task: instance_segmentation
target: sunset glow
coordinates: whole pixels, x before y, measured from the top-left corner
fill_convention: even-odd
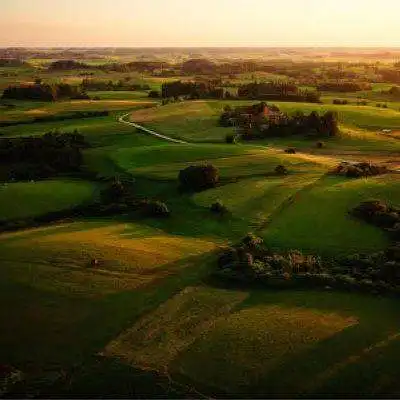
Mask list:
[[[184,0],[34,0],[0,0],[0,46],[230,46],[386,46],[391,47],[400,45],[400,28],[398,22],[400,0],[323,0],[203,0],[199,2]]]

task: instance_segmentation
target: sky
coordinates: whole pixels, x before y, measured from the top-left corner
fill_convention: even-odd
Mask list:
[[[309,46],[400,47],[400,0],[193,0],[0,0],[0,46],[77,47],[85,46],[158,47],[183,47],[298,46]]]

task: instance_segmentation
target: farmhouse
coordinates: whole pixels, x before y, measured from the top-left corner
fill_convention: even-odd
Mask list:
[[[263,102],[260,103],[247,106],[240,106],[235,108],[234,113],[236,118],[251,124],[252,125],[258,125],[267,119],[269,121],[278,119],[283,115],[276,106],[270,106]]]

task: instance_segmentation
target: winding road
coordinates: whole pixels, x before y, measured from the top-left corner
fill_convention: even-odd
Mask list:
[[[172,138],[158,133],[126,119],[129,117],[130,113],[128,113],[123,115],[118,118],[118,122],[131,126],[132,126],[138,129],[151,135],[167,141],[182,144],[188,144],[188,142],[181,140]]]

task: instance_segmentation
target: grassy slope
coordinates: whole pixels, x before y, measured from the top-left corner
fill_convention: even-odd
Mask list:
[[[224,106],[228,104],[234,107],[240,104],[255,103],[242,101],[238,102],[218,101],[193,101],[195,102],[177,103],[171,104],[154,109],[140,110],[133,112],[131,117],[134,122],[141,123],[169,136],[176,137],[195,142],[217,142],[223,141],[227,133],[232,132],[233,129],[218,127],[218,118]],[[389,128],[393,129],[400,128],[400,111],[389,109],[382,109],[374,107],[363,107],[351,105],[341,106],[326,104],[295,103],[285,102],[274,102],[283,111],[290,113],[300,110],[309,113],[314,110],[321,112],[331,110],[338,113],[339,121],[348,126],[363,128],[374,131]]]
[[[91,357],[99,352],[123,371],[130,366],[158,370],[211,394],[226,392],[244,397],[256,394],[286,395],[351,394],[357,393],[398,394],[400,389],[395,372],[400,350],[396,334],[399,329],[396,316],[397,301],[350,294],[307,292],[266,292],[219,289],[198,284],[215,265],[214,251],[229,239],[235,241],[250,229],[261,229],[268,242],[280,248],[297,247],[329,254],[384,248],[387,242],[379,230],[346,218],[348,208],[363,198],[379,196],[397,202],[400,197],[398,181],[391,176],[366,180],[347,180],[322,176],[335,161],[332,153],[287,155],[280,150],[248,146],[210,145],[170,145],[140,134],[110,118],[92,120],[79,128],[97,146],[85,153],[90,169],[111,174],[126,170],[137,177],[136,188],[139,193],[166,200],[172,211],[172,218],[165,220],[147,220],[133,224],[123,218],[91,221],[0,235],[1,273],[6,279],[0,280],[0,318],[8,321],[8,329],[1,334],[5,361],[28,371],[55,371],[82,363],[72,374],[69,393],[82,394],[82,388],[91,394],[103,387],[99,395],[109,391],[104,382],[119,386],[113,393],[129,395],[132,372],[125,378],[108,370],[104,375],[97,373],[104,360],[91,366]],[[196,195],[177,195],[176,176],[183,165],[208,160],[219,167],[225,185]],[[217,199],[222,199],[234,213],[227,219],[215,218],[206,208]],[[292,172],[288,177],[272,177],[271,172],[278,163],[284,163]],[[98,269],[86,268],[93,256],[101,260]],[[170,113],[166,106],[153,111]],[[220,103],[209,106],[219,113]],[[174,123],[177,127],[182,116],[178,113]],[[196,120],[197,111],[186,110]],[[141,112],[150,120],[149,110]],[[189,107],[198,107],[200,103],[191,103]],[[309,235],[314,235],[311,249]],[[147,391],[142,397],[151,397]]]
[[[400,350],[398,335],[392,335],[400,328],[395,314],[396,301],[337,293],[307,292],[272,293],[223,290],[206,287],[191,287],[180,293],[143,318],[108,344],[103,352],[107,357],[116,357],[126,363],[181,374],[189,378],[191,383],[213,395],[228,393],[233,397],[274,396],[280,397],[306,395],[381,394],[388,388],[395,391],[399,388],[394,370],[395,356]]]
[[[91,201],[96,194],[97,188],[94,184],[82,181],[53,180],[47,181],[12,183],[0,186],[0,219],[12,219],[28,217],[44,214],[48,212],[60,210],[72,207],[86,201]]]

